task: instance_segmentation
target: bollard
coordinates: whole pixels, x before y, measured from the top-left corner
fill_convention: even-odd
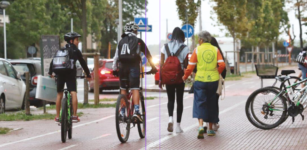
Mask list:
[[[30,86],[28,85],[30,85],[29,72],[25,72],[26,82],[26,86],[25,101],[24,100],[25,107],[25,111],[26,115],[32,115],[30,113],[30,109],[29,94],[29,90]]]

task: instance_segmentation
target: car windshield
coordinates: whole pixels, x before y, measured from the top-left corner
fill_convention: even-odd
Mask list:
[[[112,69],[113,62],[106,62],[105,67],[109,69]]]
[[[17,72],[21,73],[22,74],[26,73],[24,72],[29,72],[31,77],[35,75],[35,71],[33,66],[32,65],[22,64],[18,64],[12,63],[12,64]]]

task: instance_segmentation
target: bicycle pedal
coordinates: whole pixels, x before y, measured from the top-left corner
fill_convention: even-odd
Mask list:
[[[300,114],[301,115],[303,122],[304,120],[304,116],[301,112]]]
[[[295,117],[292,117],[292,123],[296,122],[295,121]]]

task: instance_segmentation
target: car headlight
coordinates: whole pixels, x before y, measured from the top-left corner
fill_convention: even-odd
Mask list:
[[[153,62],[154,64],[158,64],[159,63],[159,59],[155,58],[153,58]]]

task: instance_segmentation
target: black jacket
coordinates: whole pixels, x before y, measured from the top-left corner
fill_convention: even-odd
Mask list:
[[[85,72],[87,77],[91,77],[90,72],[86,63],[84,59],[83,60],[83,56],[79,49],[73,44],[66,44],[65,48],[66,47],[67,48],[71,47],[73,50],[73,55],[74,63],[73,61],[74,67],[74,68],[72,72],[71,73],[75,75],[76,75],[76,61],[78,60],[80,63],[82,67]],[[50,64],[50,66],[48,74],[51,75],[53,71],[52,72],[53,59]]]

